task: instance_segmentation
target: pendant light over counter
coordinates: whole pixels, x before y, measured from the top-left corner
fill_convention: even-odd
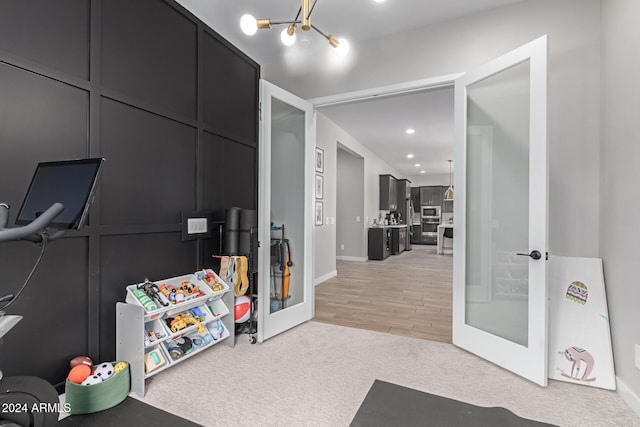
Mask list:
[[[450,185],[444,194],[444,200],[451,201],[453,200],[454,196],[454,190],[452,182],[452,161],[454,160],[448,160],[449,164],[450,172]]]

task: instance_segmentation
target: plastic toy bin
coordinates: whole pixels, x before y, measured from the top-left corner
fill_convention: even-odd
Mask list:
[[[75,384],[67,379],[65,385],[65,393],[66,401],[70,406],[70,414],[84,414],[97,412],[111,408],[125,400],[129,393],[130,389],[130,371],[128,362],[126,368],[101,383],[90,385]],[[113,362],[114,365],[118,362]]]
[[[164,284],[178,288],[182,282],[188,282],[192,284],[197,285],[201,293],[201,295],[195,298],[189,298],[182,302],[170,305],[165,307],[156,305],[156,309],[150,310],[143,306],[134,293],[138,285],[136,284],[127,286],[127,292],[126,301],[143,307],[145,310],[146,315],[150,315],[152,319],[159,317],[159,313],[180,311],[192,306],[201,304],[212,297],[214,293],[208,286],[198,280],[194,274],[185,275],[153,282],[159,287]]]

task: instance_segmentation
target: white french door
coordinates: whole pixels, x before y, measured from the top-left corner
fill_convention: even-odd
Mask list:
[[[454,344],[543,386],[547,384],[547,207],[547,39],[545,35],[455,80],[455,114],[456,144],[454,265],[453,312],[453,340]]]
[[[314,307],[312,264],[313,190],[315,143],[315,119],[313,105],[264,80],[260,80],[261,118],[260,126],[258,210],[259,214],[258,287],[258,342],[265,340],[312,318]],[[282,251],[286,248],[289,255],[290,264],[283,268]]]

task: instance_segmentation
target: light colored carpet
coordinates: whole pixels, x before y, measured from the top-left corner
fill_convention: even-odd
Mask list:
[[[251,345],[246,334],[237,337],[235,348],[222,345],[216,346],[147,380],[145,402],[206,426],[348,426],[375,379],[381,380],[480,406],[499,406],[507,408],[519,416],[562,426],[640,426],[640,419],[615,392],[551,380],[548,388],[542,388],[450,344],[320,323],[311,321],[264,342]]]

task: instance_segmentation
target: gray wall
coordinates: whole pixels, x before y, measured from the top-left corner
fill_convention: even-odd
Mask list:
[[[599,222],[599,166],[600,2],[596,0],[529,0],[521,3],[414,31],[362,43],[352,43],[354,60],[351,68],[337,75],[320,61],[310,64],[307,72],[300,74],[279,65],[263,64],[263,75],[270,81],[304,98],[310,98],[451,74],[470,70],[547,33],[550,41],[549,108],[550,211],[550,252],[556,255],[596,257],[600,254],[598,233],[588,231],[597,229]]]
[[[640,215],[640,199],[634,186],[639,181],[638,164],[640,157],[640,130],[637,125],[640,114],[640,81],[637,74],[640,69],[640,28],[636,19],[640,16],[640,3],[636,0],[607,0],[602,2],[602,92],[601,115],[602,125],[600,155],[601,159],[601,187],[600,196],[601,218],[600,226],[601,254],[603,259],[613,343],[616,374],[635,395],[636,413],[640,408],[637,398],[640,394],[640,371],[634,365],[634,344],[640,344],[640,327],[637,291],[638,285],[637,267],[639,248],[638,219]]]
[[[336,214],[336,253],[338,257],[351,257],[362,258],[367,256],[364,245],[365,241],[362,224],[364,220],[364,158],[356,156],[338,147],[337,152],[337,169]]]

